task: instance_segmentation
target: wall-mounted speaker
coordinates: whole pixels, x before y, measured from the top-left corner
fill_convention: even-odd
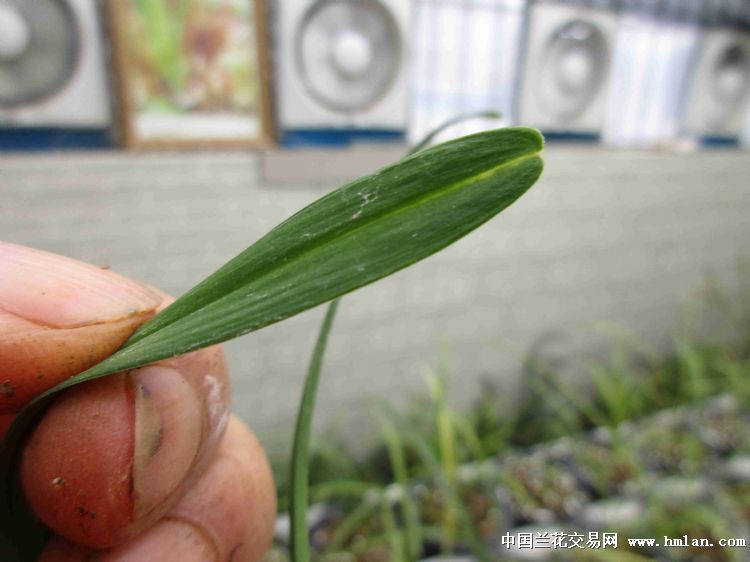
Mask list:
[[[99,15],[95,0],[0,0],[0,147],[31,148],[61,145],[98,145],[107,142],[111,113],[109,93]]]
[[[611,60],[617,24],[617,14],[604,3],[595,6],[581,2],[545,2],[537,0],[530,3],[528,11],[525,46],[518,112],[518,119],[521,124],[538,127],[551,136],[558,134],[596,137],[601,131],[605,110],[605,103],[609,89]]]
[[[684,123],[688,133],[708,141],[736,141],[744,127],[750,101],[750,32],[724,27],[709,27],[704,32],[692,77],[689,97],[684,118]]]
[[[284,0],[276,5],[276,29],[275,38],[277,114],[281,144],[288,146],[304,144],[344,144],[353,139],[402,139],[407,125],[407,53],[411,3],[403,0]]]

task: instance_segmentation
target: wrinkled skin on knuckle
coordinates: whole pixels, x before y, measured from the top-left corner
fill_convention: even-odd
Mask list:
[[[74,542],[96,548],[111,547],[137,535],[162,517],[204,470],[220,441],[229,417],[229,385],[226,365],[222,350],[215,346],[140,369],[85,383],[66,391],[49,409],[33,433],[22,455],[21,480],[27,499],[41,520],[58,534]]]
[[[201,529],[214,547],[217,561],[240,562],[254,562],[260,559],[272,543],[276,517],[276,494],[270,467],[259,441],[246,425],[235,417],[232,422],[220,449],[204,478],[200,479],[187,496],[175,506],[169,515],[172,519],[188,522]]]

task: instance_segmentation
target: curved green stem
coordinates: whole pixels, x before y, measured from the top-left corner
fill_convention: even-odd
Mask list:
[[[441,133],[445,130],[461,122],[472,119],[484,118],[487,119],[499,119],[503,116],[500,112],[489,110],[472,113],[468,113],[457,116],[449,120],[430,132],[418,143],[411,148],[407,155],[414,154],[424,149]]]
[[[308,371],[299,407],[293,444],[290,494],[291,500],[291,558],[296,562],[306,562],[310,560],[307,523],[306,518],[309,493],[308,468],[309,447],[312,419],[320,374],[328,338],[339,301],[338,298],[329,304],[316,344]]]

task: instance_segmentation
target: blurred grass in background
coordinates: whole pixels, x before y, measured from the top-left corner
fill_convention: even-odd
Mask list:
[[[459,382],[460,373],[449,374],[446,365],[425,374],[428,392],[413,399],[412,406],[400,414],[384,402],[373,407],[374,446],[364,458],[355,457],[333,434],[319,435],[314,444],[310,465],[312,502],[309,524],[314,555],[320,560],[409,561],[437,554],[472,554],[474,558],[512,560],[517,554],[500,544],[502,534],[527,529],[542,532],[607,530],[620,532],[620,548],[604,553],[596,550],[548,551],[542,558],[575,560],[742,560],[744,549],[725,548],[641,549],[626,553],[625,537],[682,537],[717,539],[747,536],[750,524],[750,269],[745,261],[739,265],[737,278],[724,286],[718,279],[708,279],[698,298],[686,305],[682,326],[674,336],[670,354],[659,354],[631,333],[617,336],[606,360],[588,361],[583,383],[568,381],[542,353],[532,352],[525,362],[525,386],[519,406],[511,412],[503,388],[487,378],[472,409],[459,412],[448,405],[449,378]],[[274,463],[281,513],[288,509],[286,458]],[[268,554],[269,560],[286,559],[283,515],[276,547]]]

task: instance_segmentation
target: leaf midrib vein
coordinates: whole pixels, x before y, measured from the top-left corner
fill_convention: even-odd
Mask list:
[[[312,239],[305,244],[299,245],[295,251],[285,256],[283,260],[278,260],[258,272],[236,289],[206,303],[199,308],[189,313],[174,319],[170,323],[162,325],[159,329],[131,343],[141,344],[164,329],[189,318],[222,300],[227,299],[240,292],[247,290],[247,285],[255,282],[276,272],[295,266],[297,261],[306,255],[313,253],[322,246],[338,239],[344,240],[355,235],[359,232],[375,223],[396,215],[407,212],[417,206],[437,198],[445,196],[464,187],[468,184],[482,180],[502,170],[522,163],[539,155],[541,149],[531,153],[520,155],[469,177],[455,182],[435,191],[417,195],[413,198],[395,209],[386,209],[369,217],[356,226],[348,229]],[[131,346],[126,344],[123,349]]]

